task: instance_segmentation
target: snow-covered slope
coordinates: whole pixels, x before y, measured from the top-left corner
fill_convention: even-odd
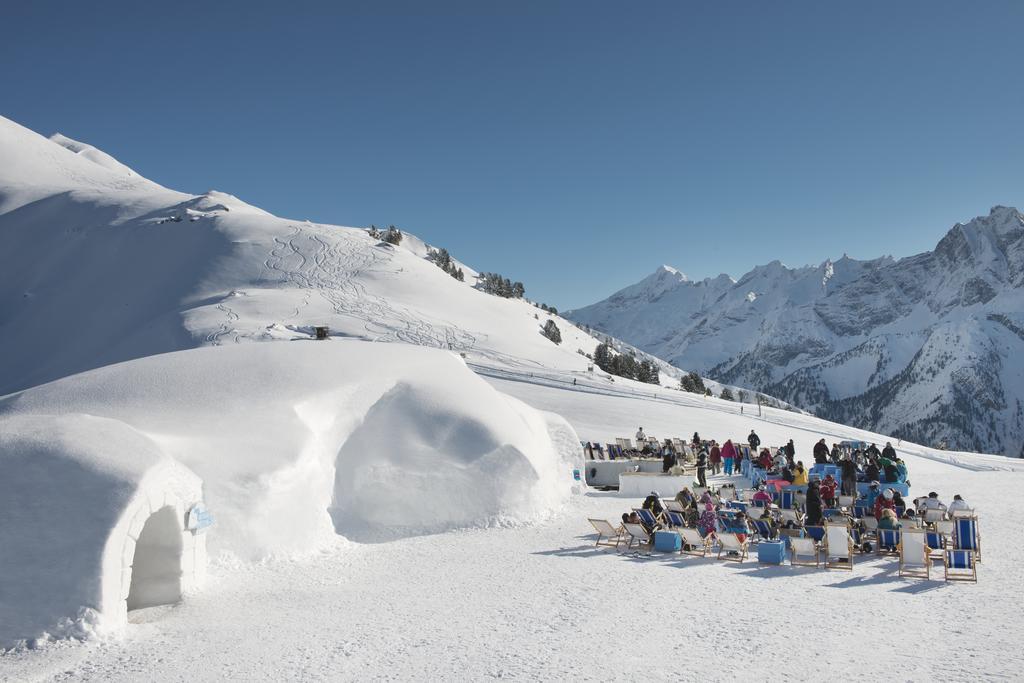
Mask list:
[[[618,337],[679,366],[694,369],[720,381],[761,390],[830,419],[933,444],[945,441],[952,447],[1013,455],[1024,454],[1024,295],[1024,218],[1018,210],[999,206],[988,215],[953,227],[932,251],[896,261],[888,257],[862,262],[847,257],[793,270],[776,261],[754,269],[736,281],[724,275],[694,283],[667,266],[599,303],[565,314],[576,321]]]
[[[409,233],[397,248],[371,237],[366,230],[277,218],[230,195],[212,191],[196,197],[172,191],[148,181],[97,149],[56,135],[51,141],[0,117],[0,231],[5,247],[0,253],[0,336],[5,342],[0,361],[0,394],[19,390],[74,373],[133,358],[205,345],[311,338],[313,325],[328,325],[334,335],[377,341],[404,342],[462,352],[473,365],[555,370],[585,376],[595,339],[560,317],[550,315],[522,299],[504,299],[479,290],[474,271],[462,264],[467,281],[457,282],[426,258],[429,246]],[[564,340],[558,346],[540,334],[546,320],[554,318]]]

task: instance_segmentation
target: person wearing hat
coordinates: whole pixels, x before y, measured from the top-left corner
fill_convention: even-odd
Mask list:
[[[664,512],[664,508],[661,502],[659,493],[656,491],[651,491],[644,501],[642,507],[643,509],[651,511],[656,517],[660,515]]]
[[[876,499],[874,505],[874,515],[877,520],[881,520],[884,510],[891,510],[895,515],[894,491],[890,488],[886,488]]]
[[[752,496],[750,500],[756,504],[762,503],[765,508],[769,507],[772,502],[772,496],[768,493],[764,484],[760,484],[756,492]]]
[[[714,505],[710,503],[706,503],[697,524],[698,531],[701,533],[702,537],[706,537],[715,531],[717,520]]]
[[[870,483],[868,492],[865,497],[867,507],[873,509],[877,498],[880,496],[880,484],[876,479]]]
[[[701,487],[707,487],[706,475],[708,463],[708,456],[707,449],[703,446],[701,446],[696,459],[696,473],[698,485]]]

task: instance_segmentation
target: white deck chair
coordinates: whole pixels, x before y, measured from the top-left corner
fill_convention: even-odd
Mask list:
[[[742,562],[747,558],[748,544],[747,540],[740,541],[736,533],[722,532],[718,534],[719,547],[718,560]],[[730,554],[735,552],[735,555]]]
[[[607,520],[590,518],[588,520],[598,533],[598,539],[594,546],[600,546],[617,547],[625,538],[620,527],[616,528],[610,524]]]
[[[853,570],[854,543],[846,524],[840,524],[826,523],[823,546],[825,558],[825,569],[831,569],[835,568],[849,570]]]
[[[802,516],[798,511],[791,509],[783,509],[779,510],[780,520],[784,526],[787,522],[793,522],[796,526],[801,526],[803,522]]]
[[[959,518],[976,518],[976,513],[974,509],[964,509],[962,510],[953,510],[950,514],[951,518],[955,520]]]
[[[647,546],[648,552],[653,544],[653,540],[641,524],[625,523],[623,525],[628,539],[626,549],[629,550],[636,543],[638,549],[643,546]]]
[[[751,489],[743,489],[741,492],[741,500],[748,503],[751,502],[757,490]]]
[[[791,566],[809,566],[820,567],[820,559],[819,550],[816,543],[813,538],[807,537],[790,537],[789,540],[791,555]]]
[[[877,532],[878,522],[876,518],[873,515],[862,518],[861,522],[863,523],[866,532],[873,534]]]
[[[945,520],[945,511],[941,509],[926,509],[923,516],[926,523],[931,524]]]
[[[696,556],[705,557],[711,548],[712,538],[710,534],[706,537],[702,537],[697,529],[691,528],[682,528],[677,531],[682,537],[683,546],[682,553]],[[690,549],[686,549],[688,545]]]
[[[922,530],[903,530],[899,546],[899,576],[905,576],[930,579],[930,553],[926,541],[926,533]]]
[[[695,499],[699,501],[705,492],[708,491],[708,487],[696,486],[692,488],[692,492],[695,498]]]
[[[851,509],[855,502],[855,497],[850,495],[839,495],[837,498],[837,502],[839,507],[847,509]]]
[[[680,513],[684,513],[684,509],[681,503],[674,499],[662,499],[662,503],[665,509]]]

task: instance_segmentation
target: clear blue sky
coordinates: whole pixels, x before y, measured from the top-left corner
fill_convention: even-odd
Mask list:
[[[1024,205],[1024,2],[545,2],[284,2],[7,2],[0,23],[0,113],[47,135],[56,130],[97,145],[161,184],[186,191],[225,190],[279,215],[348,225],[397,224],[475,266],[525,281],[528,296],[565,308],[588,304],[668,263],[695,277],[742,273],[775,257],[793,266],[841,256],[907,255],[932,248],[949,226],[1001,204]]]

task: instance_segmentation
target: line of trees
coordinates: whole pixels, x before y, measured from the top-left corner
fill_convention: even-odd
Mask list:
[[[392,224],[386,230],[382,231],[372,224],[368,230],[368,234],[372,237],[393,245],[399,245],[403,239],[403,235],[401,231]]]
[[[595,364],[602,370],[610,374],[647,383],[660,384],[659,370],[654,362],[646,359],[639,361],[632,355],[618,354],[606,343],[602,342],[596,347],[593,359]]]
[[[522,298],[525,294],[525,288],[522,282],[513,282],[497,273],[481,273],[479,280],[479,285],[482,290],[490,294],[506,298]]]
[[[464,273],[462,269],[456,266],[449,253],[445,248],[434,250],[429,248],[427,258],[455,279],[459,281],[464,281]]]

